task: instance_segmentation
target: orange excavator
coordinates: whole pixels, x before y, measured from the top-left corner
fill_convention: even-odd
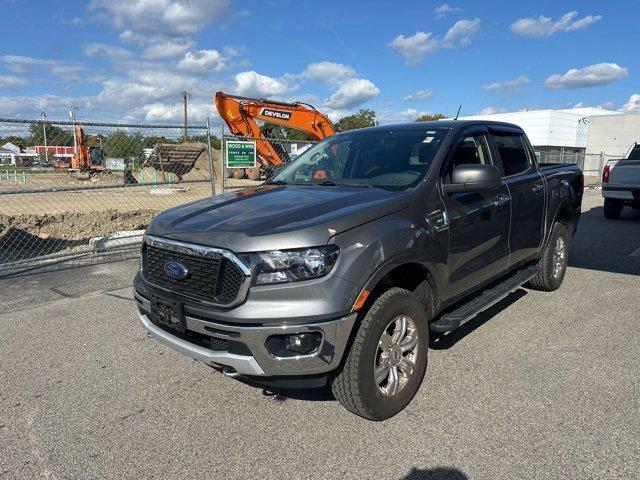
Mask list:
[[[257,180],[264,175],[268,177],[274,169],[289,161],[289,157],[285,149],[276,141],[268,140],[264,130],[257,122],[260,121],[305,132],[313,140],[321,140],[335,133],[332,123],[326,116],[310,105],[299,102],[289,103],[226,94],[222,92],[216,92],[214,102],[221,117],[227,124],[232,134],[255,139],[258,158],[259,167],[254,169],[236,169],[229,173],[235,178],[242,178],[246,175],[250,180]]]
[[[88,178],[93,174],[104,170],[106,166],[97,164],[92,161],[92,153],[91,149],[88,145],[84,131],[80,125],[75,125],[74,133],[76,146],[75,151],[70,161],[54,161],[54,168],[65,169],[71,173],[75,173],[79,179]],[[96,148],[96,153],[101,152],[98,156],[102,156],[102,151]]]

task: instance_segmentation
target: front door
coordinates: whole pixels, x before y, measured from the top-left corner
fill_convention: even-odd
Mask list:
[[[508,242],[510,215],[508,188],[503,184],[498,188],[486,191],[449,194],[442,193],[449,224],[449,253],[447,263],[449,279],[449,290],[446,296],[452,298],[477,286],[481,283],[505,271],[509,256]],[[464,164],[495,164],[488,145],[487,135],[485,131],[462,132],[449,153],[442,172],[442,184],[450,181],[451,172],[456,166]]]

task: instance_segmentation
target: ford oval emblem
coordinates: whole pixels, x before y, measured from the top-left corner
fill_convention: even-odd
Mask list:
[[[178,280],[182,280],[188,277],[189,271],[187,267],[183,264],[179,262],[175,261],[167,261],[164,265],[164,272],[170,277]]]

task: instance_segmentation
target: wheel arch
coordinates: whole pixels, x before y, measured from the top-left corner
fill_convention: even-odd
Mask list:
[[[365,311],[372,302],[382,293],[392,287],[398,287],[413,291],[426,280],[431,294],[430,305],[433,312],[439,307],[441,298],[441,285],[435,264],[421,252],[406,252],[391,259],[375,271],[369,278],[362,290],[367,295],[367,299],[362,306],[361,310]]]

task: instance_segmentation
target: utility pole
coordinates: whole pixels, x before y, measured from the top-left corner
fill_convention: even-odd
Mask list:
[[[183,99],[184,111],[184,142],[188,142],[188,122],[187,107],[188,99],[191,95],[190,93],[185,90],[184,90],[180,92],[180,93]]]
[[[74,147],[74,155],[77,155],[77,141],[75,131],[76,116],[76,112],[77,110],[75,106],[71,106],[70,110],[69,111],[69,116],[72,123],[73,121],[74,127],[73,133]]]
[[[45,125],[44,121],[46,118],[46,114],[44,108],[42,108],[41,111],[41,116],[43,120],[43,135],[44,139],[45,157],[47,164],[48,162],[48,151],[47,144],[46,127],[46,123]]]

